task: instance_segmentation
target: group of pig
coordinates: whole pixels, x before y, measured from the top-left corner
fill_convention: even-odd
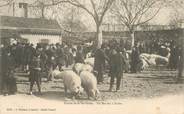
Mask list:
[[[85,91],[88,97],[88,99],[92,99],[96,100],[100,97],[100,93],[97,87],[97,80],[93,72],[93,67],[89,64],[75,63],[72,69],[73,70],[66,70],[61,72],[57,71],[53,71],[53,73],[56,73],[52,76],[55,78],[61,78],[63,80],[64,86],[65,96],[70,95],[73,99],[78,98],[85,92],[83,91]],[[71,93],[69,94],[68,95],[68,90]]]
[[[138,65],[141,70],[143,70],[149,67],[150,66],[154,66],[163,65],[167,66],[169,62],[169,57],[164,57],[159,55],[153,54],[142,53],[140,56],[141,64],[142,65]]]

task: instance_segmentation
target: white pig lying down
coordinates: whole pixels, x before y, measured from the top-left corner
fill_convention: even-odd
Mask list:
[[[169,64],[167,63],[169,62],[167,57],[159,56],[161,55],[152,54],[142,53],[140,56],[140,58],[143,64],[141,67],[144,69],[150,66],[165,65]]]
[[[65,96],[67,95],[67,91],[68,89],[71,94],[73,99],[74,98],[79,97],[82,92],[83,92],[83,88],[81,86],[81,79],[76,73],[71,70],[66,70],[68,71],[63,71],[59,74],[60,76],[61,77],[62,77],[64,85],[65,92]]]
[[[79,76],[80,72],[85,71],[93,72],[91,71],[93,71],[93,67],[92,66],[88,64],[87,64],[78,63],[74,64],[73,68],[72,68],[74,72],[76,72]]]
[[[144,58],[140,58],[140,61],[137,65],[137,71],[141,72],[142,71],[149,67],[149,65],[145,59]]]
[[[97,82],[96,77],[93,75],[94,74],[88,71],[83,71],[80,73],[80,77],[82,82],[82,86],[86,92],[88,96],[88,99],[92,99],[91,98],[95,100],[97,100],[100,94],[100,93],[97,87]]]

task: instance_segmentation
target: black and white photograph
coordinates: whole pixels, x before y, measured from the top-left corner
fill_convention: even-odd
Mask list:
[[[184,0],[0,0],[0,114],[84,114],[113,114],[184,114]]]

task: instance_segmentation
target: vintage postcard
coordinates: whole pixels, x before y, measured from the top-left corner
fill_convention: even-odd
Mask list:
[[[0,0],[0,114],[98,114],[184,114],[184,11],[184,0]]]

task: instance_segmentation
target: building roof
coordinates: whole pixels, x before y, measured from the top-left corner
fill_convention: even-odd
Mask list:
[[[1,29],[0,30],[0,34],[1,32],[0,37],[3,38],[12,38],[17,37],[15,38],[20,38],[20,36],[17,31],[13,30]]]
[[[51,20],[39,18],[28,18],[20,17],[4,16],[0,16],[0,25],[1,29],[15,29],[19,32],[32,33],[32,32],[41,33],[59,33],[60,35],[61,28],[56,20]]]

